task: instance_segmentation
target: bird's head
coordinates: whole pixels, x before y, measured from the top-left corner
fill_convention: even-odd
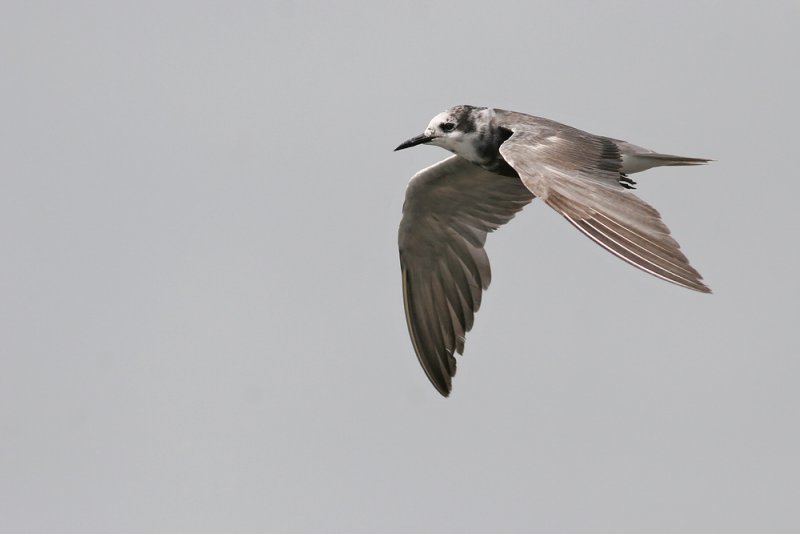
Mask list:
[[[400,144],[394,151],[400,150],[422,144],[431,144],[444,148],[469,160],[474,160],[476,148],[492,119],[492,109],[463,105],[451,108],[437,115],[432,119],[423,133]]]

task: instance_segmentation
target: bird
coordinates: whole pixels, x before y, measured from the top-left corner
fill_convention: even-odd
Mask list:
[[[705,164],[713,160],[658,153],[617,139],[596,135],[541,117],[494,108],[458,105],[436,115],[422,133],[398,145],[395,151],[426,144],[443,148],[455,154],[414,174],[407,186],[398,236],[405,316],[413,348],[428,379],[443,397],[449,396],[457,365],[455,354],[463,354],[466,333],[470,331],[491,277],[490,264],[484,246],[488,234],[508,222],[537,196],[593,241],[625,261],[654,276],[697,292],[710,293],[699,272],[693,268],[655,209],[632,193],[636,183],[629,175],[659,166],[688,166]]]

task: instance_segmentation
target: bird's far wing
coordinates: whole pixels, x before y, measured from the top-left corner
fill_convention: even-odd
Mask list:
[[[498,124],[513,133],[501,146],[500,154],[518,172],[523,183],[537,196],[541,198],[587,236],[620,258],[653,275],[681,286],[702,292],[711,292],[702,282],[702,276],[693,268],[655,209],[636,196],[621,184],[627,180],[621,170],[622,160],[619,150],[613,140],[596,136],[555,122],[516,113],[497,110]]]
[[[490,284],[490,265],[484,247],[487,234],[507,222],[535,197],[517,178],[498,175],[480,168],[457,156],[453,156],[417,173],[411,180],[407,189],[399,231],[399,243],[405,313],[411,340],[420,363],[431,382],[442,395],[447,396],[451,389],[451,380],[456,370],[455,352],[463,353],[465,333],[471,329],[474,317],[480,305],[482,293]]]

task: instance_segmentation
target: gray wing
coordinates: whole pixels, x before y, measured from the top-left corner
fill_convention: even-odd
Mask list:
[[[655,209],[633,194],[620,183],[626,179],[621,169],[622,160],[618,145],[611,139],[597,136],[551,121],[512,112],[497,110],[498,124],[514,133],[500,147],[501,155],[519,174],[526,187],[557,211],[584,234],[620,258],[653,275],[681,286],[702,292],[711,292],[702,282],[702,276],[693,268]]]
[[[451,389],[451,379],[457,370],[454,352],[463,353],[465,333],[470,330],[481,301],[482,291],[488,288],[491,276],[489,260],[484,249],[487,234],[507,222],[535,197],[517,178],[501,176],[487,171],[457,156],[453,156],[419,172],[412,178],[407,189],[399,231],[399,243],[405,313],[410,336],[419,361],[431,382],[442,395],[447,396]]]

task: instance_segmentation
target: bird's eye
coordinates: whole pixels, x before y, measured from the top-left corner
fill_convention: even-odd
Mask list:
[[[455,124],[451,123],[442,123],[441,128],[441,130],[445,132],[449,132],[453,130],[455,128]]]

